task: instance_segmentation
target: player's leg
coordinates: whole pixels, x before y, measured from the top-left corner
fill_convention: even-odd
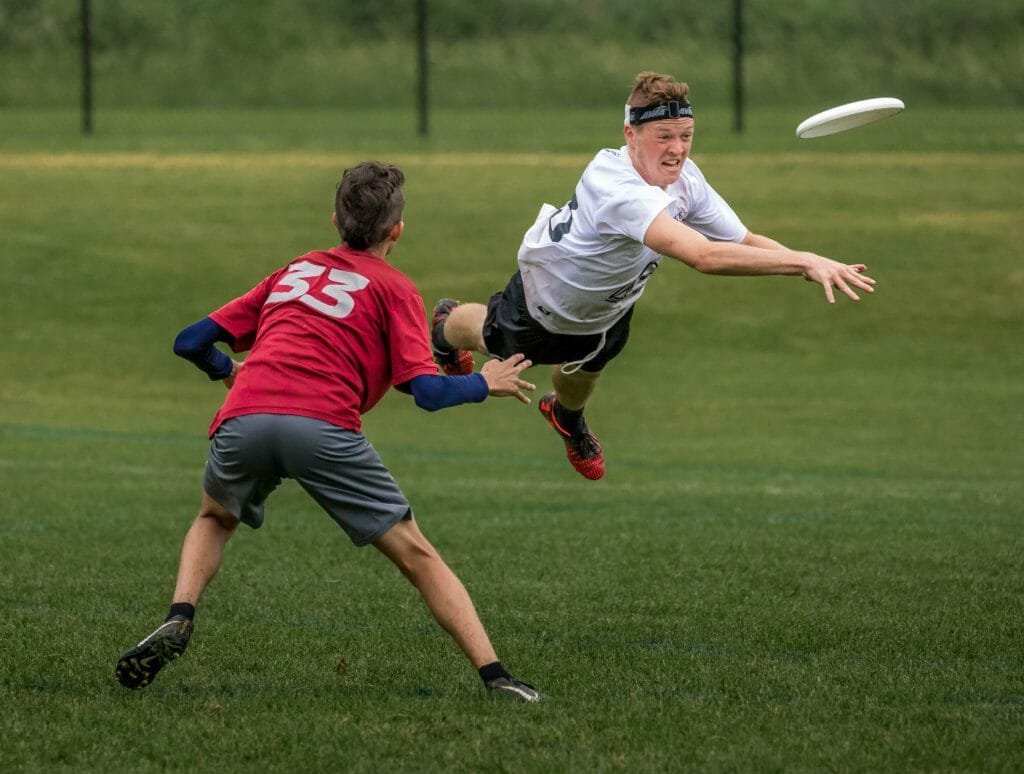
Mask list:
[[[136,645],[125,652],[118,661],[115,674],[121,684],[129,688],[141,688],[149,684],[163,666],[183,654],[191,637],[196,603],[204,590],[219,568],[225,544],[237,528],[238,520],[204,492],[200,511],[185,537],[182,548],[176,585],[172,605],[163,623]]]
[[[463,303],[452,308],[442,328],[444,340],[451,348],[476,351],[486,354],[487,350],[483,338],[483,327],[487,312],[487,306],[477,303]]]
[[[434,306],[431,333],[431,342],[435,360],[447,375],[469,374],[473,369],[472,351],[508,358],[514,354],[524,354],[536,364],[543,362],[551,363],[555,360],[544,361],[518,347],[517,334],[517,321],[531,321],[527,309],[520,274],[516,272],[502,291],[493,295],[486,305],[477,303],[461,303],[449,298],[442,299]]]
[[[587,402],[593,393],[601,375],[601,371],[594,373],[582,370],[577,370],[570,373],[565,373],[560,366],[554,366],[552,373],[552,384],[555,390],[557,401],[563,408],[576,412],[582,412]]]
[[[537,403],[540,412],[564,442],[568,459],[575,470],[588,479],[595,480],[602,477],[605,470],[603,453],[600,444],[584,419],[583,411],[594,391],[604,367],[622,351],[628,340],[633,309],[631,307],[603,336],[603,345],[597,353],[571,363],[571,367],[556,366],[551,377],[555,391],[542,396]]]
[[[565,445],[567,458],[574,469],[586,478],[592,480],[600,479],[605,473],[604,459],[601,447],[595,435],[591,432],[583,414],[584,407],[593,393],[601,372],[591,372],[577,370],[567,373],[557,366],[553,369],[552,380],[555,391],[542,396],[538,402],[539,411],[562,439]]]
[[[212,441],[204,475],[203,494],[199,511],[183,541],[176,584],[171,606],[163,623],[144,639],[121,656],[116,667],[117,679],[127,688],[140,688],[149,684],[161,668],[184,652],[192,634],[195,605],[219,568],[226,543],[235,532],[241,518],[254,529],[262,523],[264,501],[280,482],[280,476],[274,467],[273,446],[268,435],[276,418],[272,416],[250,415],[228,420],[219,428]],[[239,512],[237,516],[221,503],[227,503]]]
[[[453,299],[445,298],[438,301],[433,310],[431,329],[431,344],[434,360],[447,376],[466,375],[472,373],[475,369],[472,350],[486,353],[482,335],[483,322],[486,315],[486,306],[473,303],[461,304]]]
[[[186,535],[182,547],[176,584],[173,599],[173,603],[186,603],[195,606],[203,592],[218,570],[221,562],[225,545],[239,525],[239,520],[204,491],[199,513]]]
[[[514,679],[502,667],[465,587],[422,533],[412,518],[400,521],[372,544],[393,562],[418,590],[431,613],[440,626],[448,632],[480,674],[489,690],[521,701],[535,701],[542,697],[533,687]]]
[[[476,669],[498,659],[494,650],[464,586],[421,532],[413,519],[406,519],[399,522],[373,544],[379,550],[393,562],[419,591],[434,618],[455,640]]]
[[[417,588],[435,619],[453,638],[479,672],[490,690],[503,692],[528,701],[531,687],[513,680],[501,666],[465,588],[420,531],[413,518],[410,504],[375,450],[361,433],[304,417],[287,417],[281,421],[289,426],[290,443],[282,445],[281,455],[285,473],[297,481],[347,534],[356,546],[373,545],[392,561]]]

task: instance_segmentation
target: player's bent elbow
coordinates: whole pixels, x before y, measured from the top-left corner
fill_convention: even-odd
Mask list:
[[[414,403],[420,408],[429,412],[436,412],[445,406],[437,405],[430,400],[432,399],[426,399],[422,396],[414,395]]]
[[[173,353],[177,356],[190,360],[195,358],[202,351],[202,347],[197,345],[197,343],[190,337],[186,331],[182,331],[175,339],[173,346]]]

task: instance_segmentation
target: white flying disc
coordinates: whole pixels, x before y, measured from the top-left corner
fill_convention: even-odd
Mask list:
[[[887,97],[862,100],[844,104],[813,115],[800,123],[796,130],[796,135],[800,138],[814,138],[838,133],[883,119],[902,111],[906,105],[899,99]]]

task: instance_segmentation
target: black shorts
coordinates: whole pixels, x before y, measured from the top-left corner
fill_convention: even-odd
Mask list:
[[[554,365],[579,361],[591,354],[601,343],[601,334],[574,335],[551,333],[530,316],[527,308],[521,275],[516,271],[504,290],[491,296],[483,329],[483,338],[490,354],[503,358],[519,353],[523,354],[535,364],[547,364]],[[602,371],[605,365],[620,353],[628,339],[633,307],[606,332],[604,346],[583,364],[581,370],[592,373]]]

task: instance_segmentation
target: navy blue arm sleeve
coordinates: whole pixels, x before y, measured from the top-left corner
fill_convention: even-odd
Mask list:
[[[215,347],[214,342],[232,343],[234,339],[230,333],[210,318],[206,317],[182,330],[176,337],[173,350],[175,354],[190,361],[209,376],[210,380],[220,380],[230,375],[233,368],[233,361],[229,356]]]
[[[459,376],[421,375],[397,387],[404,392],[411,391],[417,406],[428,411],[433,411],[469,402],[481,402],[488,397],[488,389],[486,381],[480,373]]]

